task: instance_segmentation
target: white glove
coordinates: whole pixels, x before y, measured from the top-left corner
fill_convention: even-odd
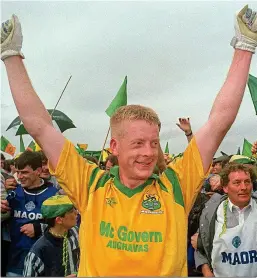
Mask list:
[[[234,48],[244,50],[255,53],[255,49],[257,46],[257,13],[248,8],[247,4],[243,9],[236,14],[235,23],[235,30],[236,34],[234,38],[232,39],[231,44]]]
[[[12,14],[12,18],[3,23],[2,22],[1,31],[1,59],[3,60],[11,56],[20,56],[24,59],[24,56],[21,52],[22,44],[23,37],[22,36],[21,26],[17,16],[13,15]]]

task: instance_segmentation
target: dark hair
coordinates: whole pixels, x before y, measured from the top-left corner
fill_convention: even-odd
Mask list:
[[[37,153],[39,152],[34,152],[26,150],[26,151],[21,154],[16,160],[15,158],[15,166],[18,170],[22,170],[23,169],[27,166],[29,166],[34,170],[35,170],[42,167],[42,159],[40,154]]]
[[[98,162],[97,158],[93,156],[85,155],[84,158],[89,161],[94,162],[92,163],[98,164]]]
[[[48,161],[47,157],[46,156],[42,150],[36,152],[41,156],[42,163],[47,163]]]
[[[188,242],[190,242],[191,238],[191,236],[195,234],[197,231],[199,227],[199,223],[201,214],[205,206],[205,204],[209,199],[207,195],[203,193],[198,193],[194,204],[189,214],[188,219]]]
[[[48,226],[50,228],[54,227],[55,226],[55,222],[56,218],[47,218],[46,217],[45,222]]]
[[[242,172],[248,173],[250,174],[250,178],[252,183],[257,179],[256,174],[253,168],[250,168],[249,166],[242,164],[232,163],[230,163],[226,165],[220,174],[221,178],[221,183],[222,187],[227,186],[230,180],[229,179],[229,174],[233,172],[244,171]]]
[[[228,158],[224,159],[221,163],[222,168],[223,168],[228,164],[231,157],[232,156],[228,156]]]
[[[118,161],[117,157],[111,154],[109,155],[108,156],[106,160],[106,164],[105,162],[106,165],[109,160],[113,165],[114,166],[118,165]]]
[[[7,171],[7,172],[11,172],[11,167],[9,166],[14,165],[14,161],[11,159],[6,160],[4,161],[4,165],[3,169]]]
[[[1,160],[5,160],[6,159],[3,153],[1,153]]]

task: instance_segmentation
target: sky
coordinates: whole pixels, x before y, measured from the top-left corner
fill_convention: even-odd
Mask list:
[[[101,150],[109,125],[109,119],[105,111],[117,92],[125,77],[128,76],[128,104],[139,104],[153,108],[158,114],[162,123],[162,129],[160,134],[161,144],[164,150],[167,141],[171,153],[183,152],[187,144],[186,136],[176,125],[179,117],[190,117],[194,133],[207,121],[213,102],[225,79],[233,56],[233,48],[229,45],[234,33],[234,14],[247,3],[252,8],[257,9],[257,2],[221,1],[180,1],[132,2],[118,1],[114,2],[82,1],[1,1],[1,22],[8,20],[13,13],[18,16],[22,25],[24,62],[36,91],[46,107],[51,110],[55,105],[68,79],[72,75],[71,80],[57,107],[71,118],[77,128],[65,131],[64,135],[74,143],[88,143],[88,150]],[[242,147],[244,138],[251,142],[257,141],[257,119],[248,88],[246,88],[244,98],[235,122],[223,141],[216,155],[220,155],[221,150],[229,154],[235,153],[238,147]],[[1,133],[19,149],[19,139],[15,134],[17,129],[5,130],[18,114],[12,99],[4,66],[1,62]],[[257,77],[257,59],[255,54],[252,63],[250,73]],[[28,135],[24,135],[25,147],[33,139]],[[207,145],[211,138],[206,138]]]

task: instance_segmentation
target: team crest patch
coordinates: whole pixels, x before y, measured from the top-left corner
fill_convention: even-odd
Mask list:
[[[141,210],[141,213],[150,214],[161,214],[164,212],[159,210],[161,208],[161,204],[159,199],[160,199],[158,195],[156,194],[151,194],[147,193],[146,195],[145,193],[142,203],[142,207],[147,210]]]
[[[106,204],[112,207],[114,207],[115,204],[117,204],[117,202],[114,197],[110,197],[112,198],[106,198]]]
[[[31,211],[35,209],[36,206],[35,205],[33,201],[31,201],[27,203],[26,202],[25,207],[27,211]]]
[[[237,248],[241,245],[241,241],[240,237],[237,236],[233,238],[232,241],[232,245],[236,248]]]

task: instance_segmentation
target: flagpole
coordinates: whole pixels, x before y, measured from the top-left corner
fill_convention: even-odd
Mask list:
[[[56,109],[62,97],[65,90],[66,90],[67,86],[70,81],[72,77],[72,75],[71,75],[68,80],[58,100],[52,112],[51,113],[51,118],[52,120],[52,116]],[[35,142],[35,150],[39,150],[41,149],[39,145],[38,145],[36,141]]]
[[[102,151],[101,151],[98,163],[98,166],[100,166],[100,162],[102,157],[102,153],[103,153],[106,142],[107,141],[110,130],[110,126],[109,126],[107,134],[102,148]]]
[[[51,114],[51,118],[58,105],[60,100],[61,100],[62,97],[65,90],[66,90],[67,86],[70,81],[72,77],[72,75],[71,75],[68,80],[59,98]]]

